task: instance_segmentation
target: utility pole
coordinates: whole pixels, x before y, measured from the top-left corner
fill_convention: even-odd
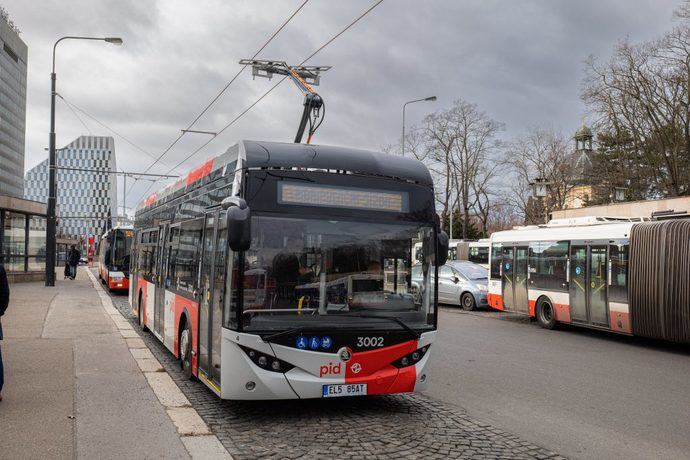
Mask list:
[[[402,128],[401,149],[401,153],[404,158],[405,155],[405,114],[406,106],[413,103],[427,101],[436,101],[438,97],[434,96],[408,101],[403,104],[402,115]],[[452,230],[451,232],[451,239],[452,237]]]

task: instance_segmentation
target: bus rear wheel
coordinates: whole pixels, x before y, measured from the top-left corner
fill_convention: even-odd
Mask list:
[[[192,365],[191,360],[192,356],[191,341],[191,331],[188,322],[185,322],[185,328],[180,332],[179,343],[181,368],[186,378],[192,380]]]
[[[467,292],[461,296],[461,307],[466,311],[472,311],[476,309],[476,302],[474,297],[471,293]]]
[[[138,307],[138,318],[139,324],[142,329],[142,331],[146,331],[145,332],[149,330],[147,326],[144,323],[143,307],[142,303],[143,297],[141,292],[140,291],[138,298],[137,309]]]
[[[537,303],[536,315],[538,324],[543,328],[548,329],[552,329],[556,328],[557,324],[554,308],[551,302],[547,299],[542,299]]]

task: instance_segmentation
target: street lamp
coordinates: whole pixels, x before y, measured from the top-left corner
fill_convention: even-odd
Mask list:
[[[533,195],[541,200],[544,208],[544,216],[545,224],[549,222],[548,215],[547,203],[548,189],[551,184],[546,178],[539,177],[534,180],[535,181],[529,184],[532,186]]]
[[[425,101],[436,101],[438,97],[434,96],[429,97],[415,100],[408,101],[403,104],[402,117],[402,131],[401,150],[403,158],[405,154],[405,110],[407,105],[413,103]]]
[[[57,40],[53,46],[52,61],[51,84],[51,115],[49,141],[49,179],[47,213],[46,238],[46,275],[45,286],[55,286],[56,232],[56,185],[55,181],[56,169],[55,126],[55,107],[56,85],[55,60],[56,48],[59,43],[64,40],[90,40],[103,41],[120,46],[124,42],[118,37],[96,37],[66,36]]]

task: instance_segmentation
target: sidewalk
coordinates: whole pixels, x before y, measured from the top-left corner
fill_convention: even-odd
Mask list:
[[[4,341],[0,342],[5,366],[5,386],[0,404],[0,455],[3,459],[28,458],[190,458],[178,431],[146,379],[114,322],[105,311],[84,266],[80,268],[77,280],[58,280],[54,288],[45,288],[42,283],[11,284],[11,303],[3,319]]]

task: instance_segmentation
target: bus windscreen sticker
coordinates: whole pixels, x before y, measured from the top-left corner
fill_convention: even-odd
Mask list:
[[[278,185],[278,203],[283,204],[302,205],[343,208],[395,212],[409,212],[409,198],[407,192],[389,191],[344,187],[297,184],[281,181]]]

